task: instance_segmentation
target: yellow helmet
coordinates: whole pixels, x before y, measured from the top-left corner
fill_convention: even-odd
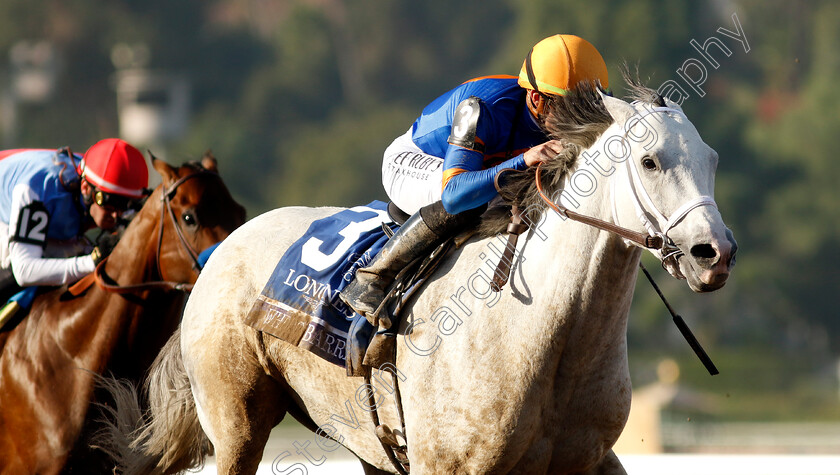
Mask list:
[[[591,43],[577,36],[558,34],[541,40],[533,47],[524,61],[517,83],[524,88],[531,89],[544,94],[564,95],[574,88],[577,83],[584,80],[598,80],[603,89],[608,89],[608,75],[606,65],[601,55]]]

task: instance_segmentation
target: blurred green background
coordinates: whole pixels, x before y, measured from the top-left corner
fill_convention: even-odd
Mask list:
[[[713,411],[716,418],[748,420],[839,420],[840,302],[840,213],[838,207],[840,168],[835,152],[840,144],[840,97],[833,89],[840,80],[840,1],[710,0],[695,1],[445,0],[142,0],[3,0],[0,4],[0,120],[4,148],[70,146],[81,153],[99,138],[121,135],[118,96],[128,71],[147,71],[189,90],[188,120],[141,145],[177,164],[212,148],[233,194],[249,208],[249,217],[282,205],[354,205],[385,198],[380,179],[381,153],[394,137],[405,131],[425,104],[467,78],[491,74],[518,74],[524,55],[536,41],[554,33],[572,33],[587,38],[599,48],[610,67],[612,89],[621,97],[620,63],[638,64],[641,77],[653,88],[673,79],[691,96],[682,105],[706,142],[720,153],[716,199],[740,246],[737,268],[724,290],[697,296],[645,259],[658,276],[663,290],[694,330],[721,370],[721,376],[707,376],[648,285],[640,280],[630,321],[631,368],[636,386],[654,381],[658,361],[673,357],[683,368],[681,382],[697,391],[722,396]],[[700,96],[677,72],[693,58],[706,66]],[[39,66],[49,72],[45,91],[26,91],[16,82]],[[713,44],[708,51],[720,65],[714,69],[690,43],[703,44],[714,35],[732,52],[729,56]],[[153,107],[167,104],[167,91],[135,96],[136,101]],[[735,13],[747,42],[740,42],[720,30],[736,32]]]

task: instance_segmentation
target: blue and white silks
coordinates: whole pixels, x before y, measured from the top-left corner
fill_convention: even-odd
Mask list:
[[[388,205],[380,201],[374,201],[366,205],[347,209],[312,223],[306,233],[289,248],[280,260],[268,282],[245,320],[249,325],[312,352],[333,363],[343,367],[347,356],[346,340],[354,319],[361,325],[363,319],[339,299],[339,294],[352,280],[358,268],[367,266],[389,239],[381,227],[383,223],[395,227],[386,211]],[[373,328],[369,324],[368,334],[372,334]]]

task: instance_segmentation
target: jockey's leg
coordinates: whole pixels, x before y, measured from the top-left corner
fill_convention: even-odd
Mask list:
[[[484,207],[453,215],[445,211],[441,202],[438,201],[430,205],[424,206],[407,220],[387,243],[368,267],[358,269],[354,280],[340,294],[342,300],[355,311],[374,323],[376,310],[385,298],[385,293],[399,271],[415,259],[439,244],[447,237],[475,220],[483,211]]]

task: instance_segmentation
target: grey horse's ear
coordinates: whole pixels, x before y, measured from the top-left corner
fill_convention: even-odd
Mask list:
[[[599,92],[607,110],[615,122],[622,125],[626,123],[637,111],[628,103],[620,99],[609,96],[600,91]]]
[[[673,101],[666,97],[663,97],[663,100],[666,106],[684,113],[684,112],[680,104]]]

